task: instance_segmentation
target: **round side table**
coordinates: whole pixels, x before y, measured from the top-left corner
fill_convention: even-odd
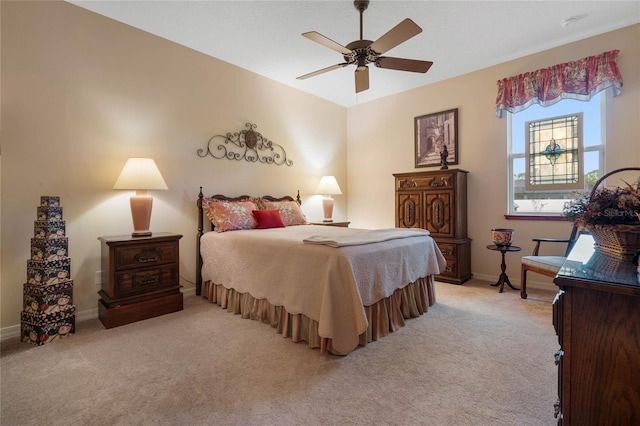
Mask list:
[[[499,292],[502,293],[506,283],[512,290],[520,290],[514,287],[510,282],[508,277],[505,271],[506,271],[505,252],[517,252],[521,250],[521,247],[510,245],[512,246],[508,246],[486,245],[487,249],[501,252],[502,259],[501,266],[501,273],[498,280],[495,284],[491,284],[491,286],[499,286]]]

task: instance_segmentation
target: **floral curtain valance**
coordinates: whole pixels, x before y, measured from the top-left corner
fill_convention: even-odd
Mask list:
[[[588,101],[597,93],[610,87],[614,87],[614,95],[618,95],[623,84],[622,77],[617,65],[616,61],[619,50],[612,50],[601,54],[584,58],[576,61],[569,62],[503,79],[497,82],[498,90],[496,101],[496,116],[501,117],[504,110],[514,113],[519,112],[536,103],[546,107],[551,105],[563,99],[574,99]]]

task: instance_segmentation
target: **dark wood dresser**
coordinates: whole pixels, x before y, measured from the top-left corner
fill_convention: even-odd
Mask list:
[[[558,402],[555,412],[558,424],[586,426],[593,425],[614,425],[619,426],[640,424],[640,285],[637,267],[633,265],[630,258],[621,259],[594,250],[592,237],[584,234],[579,239],[554,281],[560,290],[553,303],[553,323],[559,338],[560,350],[555,354],[558,367]]]
[[[155,233],[149,237],[138,237],[134,238],[129,235],[104,237],[100,237],[102,254],[102,270],[106,277],[99,292],[99,318],[106,328],[110,328],[184,309],[183,308],[183,296],[180,290],[179,275],[179,240],[183,235],[168,233]]]
[[[401,173],[394,174],[395,181],[396,214],[395,219],[396,227],[407,228],[422,228],[428,230],[437,243],[447,262],[446,270],[441,274],[436,276],[436,280],[458,284],[461,284],[471,278],[471,240],[467,236],[467,171],[456,169],[446,169],[433,171]]]

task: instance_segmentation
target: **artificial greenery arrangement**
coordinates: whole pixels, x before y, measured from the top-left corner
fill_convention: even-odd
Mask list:
[[[631,184],[623,180],[624,186],[615,188],[599,188],[599,184],[607,177],[617,172],[632,170],[640,170],[637,166],[612,171],[600,178],[589,195],[585,195],[566,205],[563,211],[564,216],[593,235],[596,249],[618,256],[634,255],[640,247],[640,178]]]
[[[613,188],[597,188],[592,193],[583,196],[564,207],[563,216],[579,225],[585,226],[594,225],[635,224],[640,225],[640,179],[634,184],[630,184],[623,180],[626,186]]]

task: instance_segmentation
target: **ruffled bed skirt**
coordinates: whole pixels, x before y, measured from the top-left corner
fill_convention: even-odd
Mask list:
[[[207,299],[232,313],[241,315],[243,318],[257,320],[270,325],[285,337],[289,337],[295,342],[303,341],[307,342],[311,348],[320,348],[321,352],[328,352],[338,355],[347,355],[337,352],[332,346],[332,339],[320,337],[318,333],[318,323],[302,314],[290,314],[281,306],[274,306],[265,299],[256,299],[248,293],[240,293],[208,281],[203,283],[202,294]],[[379,339],[397,330],[405,325],[405,319],[417,317],[427,312],[429,306],[435,304],[435,293],[432,275],[418,280],[396,291],[390,296],[370,306],[365,306],[365,311],[369,325],[366,331],[359,336],[359,345],[364,346],[368,343]]]

